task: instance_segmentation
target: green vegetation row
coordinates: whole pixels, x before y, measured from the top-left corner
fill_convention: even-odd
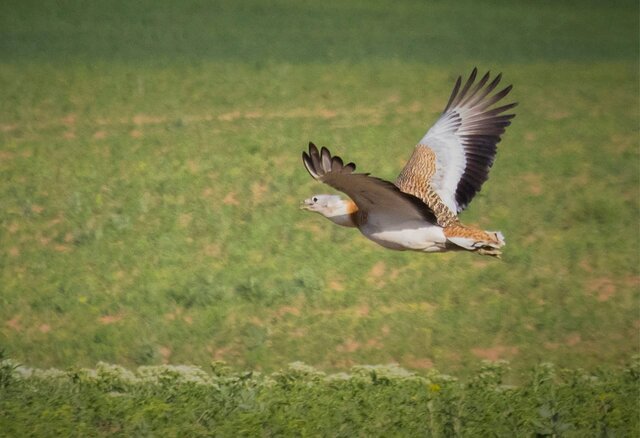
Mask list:
[[[349,373],[326,374],[301,363],[292,363],[287,370],[270,374],[234,371],[222,363],[214,363],[208,371],[192,366],[143,366],[132,372],[120,366],[101,363],[94,369],[40,370],[19,366],[10,360],[0,361],[0,433],[4,436],[256,436],[511,436],[640,436],[640,426],[637,407],[640,396],[640,356],[625,367],[590,373],[580,369],[559,369],[549,363],[540,364],[521,377],[519,386],[504,384],[509,370],[507,362],[485,362],[466,382],[433,370],[421,377],[394,365],[353,367]]]

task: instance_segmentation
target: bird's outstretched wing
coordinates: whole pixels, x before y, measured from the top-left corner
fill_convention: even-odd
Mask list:
[[[501,74],[497,75],[487,86],[491,74],[487,72],[476,84],[477,69],[474,69],[461,90],[462,78],[458,77],[450,98],[441,116],[422,138],[396,181],[396,185],[403,191],[421,199],[433,209],[441,224],[454,221],[458,213],[464,210],[487,179],[497,151],[497,144],[515,114],[502,114],[517,105],[512,103],[497,107],[492,107],[511,91],[511,85],[492,95],[501,80]]]
[[[324,146],[320,151],[313,143],[309,143],[309,151],[302,154],[303,162],[307,170],[313,178],[330,186],[346,194],[353,200],[360,210],[368,214],[377,213],[397,215],[398,219],[406,220],[417,219],[435,222],[435,216],[428,206],[419,199],[410,194],[404,193],[392,183],[381,179],[370,176],[366,173],[354,173],[356,167],[354,163],[345,164],[339,156],[333,156]]]

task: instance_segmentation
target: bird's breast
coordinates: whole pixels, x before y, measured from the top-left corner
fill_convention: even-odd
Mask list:
[[[397,223],[387,220],[383,217],[369,216],[364,218],[364,222],[359,224],[359,228],[364,236],[384,247],[391,249],[402,250],[431,251],[437,251],[444,250],[446,238],[441,227],[424,221],[411,221],[403,223]]]

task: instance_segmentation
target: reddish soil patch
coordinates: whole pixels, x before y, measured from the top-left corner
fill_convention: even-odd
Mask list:
[[[122,320],[124,316],[120,314],[115,314],[117,315],[106,315],[102,316],[97,320],[102,324],[107,325],[116,323]]]
[[[369,272],[369,275],[373,277],[378,278],[382,277],[385,273],[386,269],[386,266],[384,262],[380,261],[373,266]]]
[[[289,335],[294,338],[301,338],[306,337],[308,332],[307,329],[300,327],[289,332]]]
[[[606,277],[602,277],[591,281],[587,286],[587,290],[593,295],[594,295],[598,301],[603,302],[608,300],[615,295],[617,289],[612,279]]]
[[[141,114],[139,114],[134,116],[132,120],[134,124],[139,126],[142,125],[146,125],[161,124],[166,122],[168,120],[164,117],[152,116]]]
[[[227,194],[223,200],[224,205],[232,205],[236,206],[240,204],[240,203],[236,198],[236,194],[235,192],[231,192]]]
[[[379,261],[371,268],[368,274],[369,278],[368,281],[374,285],[378,287],[384,287],[386,283],[385,279],[387,278],[386,274],[386,267],[385,262]]]
[[[343,344],[339,345],[336,347],[336,351],[343,353],[352,353],[356,351],[361,347],[359,343],[352,339],[347,339]]]
[[[262,202],[265,198],[266,193],[267,195],[268,189],[267,184],[260,182],[254,182],[251,187],[252,196],[252,200],[255,204]]]
[[[408,357],[410,358],[405,358],[403,362],[410,368],[419,369],[429,369],[433,368],[433,361],[429,358],[420,358]]]
[[[20,322],[21,318],[19,315],[6,322],[6,325],[10,328],[15,331],[21,331],[22,329],[21,323]]]
[[[472,354],[481,359],[492,361],[496,361],[517,355],[519,351],[518,347],[512,346],[508,346],[498,345],[493,347],[487,348],[472,348],[471,350]]]
[[[76,114],[71,113],[61,119],[62,123],[67,126],[71,126],[75,125],[77,118]]]
[[[202,196],[206,198],[210,198],[214,196],[215,195],[215,191],[213,188],[209,187],[206,188],[202,190]]]
[[[212,354],[214,360],[219,361],[223,361],[227,358],[236,357],[239,355],[238,354],[231,345],[226,347],[222,347],[218,348],[210,347],[207,348]]]
[[[543,177],[541,174],[533,173],[527,173],[520,176],[523,182],[529,193],[535,196],[540,196],[543,192]]]
[[[195,174],[197,174],[200,170],[200,165],[197,161],[193,160],[187,160],[186,165],[186,166],[190,173]]]
[[[9,132],[17,129],[18,127],[18,125],[14,124],[10,124],[8,125],[0,125],[0,131],[5,132]]]
[[[547,112],[547,119],[550,120],[556,121],[557,120],[561,120],[569,117],[571,114],[568,110],[564,110],[558,109],[559,110],[554,110]]]
[[[383,348],[384,346],[382,342],[381,342],[379,338],[370,338],[365,344],[365,346],[370,349],[374,349],[379,350]]]
[[[209,257],[216,257],[220,256],[221,252],[221,246],[215,243],[210,243],[204,246],[203,253]]]
[[[560,346],[560,344],[559,343],[551,342],[546,342],[543,344],[546,349],[551,350],[557,350]]]
[[[300,316],[300,309],[296,307],[292,306],[283,306],[279,308],[275,312],[278,317],[281,317],[288,314],[290,314],[296,316]]]
[[[361,317],[369,315],[370,311],[369,306],[365,304],[362,305],[356,308],[356,315],[360,316]]]
[[[624,283],[629,287],[636,288],[640,287],[640,276],[636,275],[629,275],[624,278]]]
[[[232,121],[238,119],[242,117],[242,114],[238,111],[233,111],[233,112],[222,114],[218,116],[218,120],[223,121]]]
[[[578,344],[582,341],[581,339],[581,335],[578,333],[570,333],[565,339],[565,344],[570,347],[574,346]]]
[[[162,358],[162,363],[167,364],[172,353],[172,351],[169,347],[163,346],[159,347],[159,352]]]
[[[586,259],[582,259],[579,263],[579,267],[584,270],[584,271],[589,273],[593,272],[593,268],[589,260],[585,258]]]
[[[0,162],[5,161],[9,161],[12,159],[13,159],[14,154],[12,152],[8,151],[0,151]]]
[[[190,224],[192,220],[192,214],[188,213],[184,213],[180,215],[178,219],[178,223],[181,228],[187,228]]]
[[[56,252],[65,253],[67,253],[71,251],[71,247],[61,244],[56,244],[53,248]]]

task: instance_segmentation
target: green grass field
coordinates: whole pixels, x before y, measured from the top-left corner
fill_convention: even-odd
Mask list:
[[[1,2],[0,16],[0,347],[13,359],[34,367],[94,366],[98,360],[132,366],[167,363],[201,365],[220,359],[238,369],[273,371],[299,360],[328,372],[346,370],[356,364],[395,363],[423,374],[432,368],[464,378],[483,359],[508,359],[515,370],[525,370],[542,361],[587,369],[624,364],[640,347],[638,7],[637,2],[439,2],[297,2],[286,0],[274,2]],[[442,111],[457,75],[467,75],[476,64],[480,70],[502,71],[518,103],[516,118],[504,137],[490,179],[462,218],[465,222],[503,231],[508,242],[502,262],[467,254],[426,255],[383,250],[352,230],[338,228],[322,218],[297,210],[301,199],[329,190],[310,179],[299,158],[310,139],[357,164],[360,169],[393,181],[417,141]]]

